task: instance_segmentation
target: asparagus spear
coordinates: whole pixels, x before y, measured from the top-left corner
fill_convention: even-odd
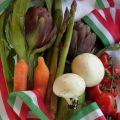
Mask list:
[[[54,17],[54,21],[56,25],[58,30],[59,30],[63,19],[62,12],[62,0],[55,0],[53,1],[54,9],[53,15]]]
[[[63,74],[64,73],[65,65],[66,60],[70,45],[73,31],[74,23],[74,19],[76,8],[76,4],[75,0],[74,0],[71,6],[71,12],[70,10],[71,16],[67,27],[66,36],[65,43],[64,43],[60,56],[60,58],[57,71],[56,77],[57,77]]]
[[[49,110],[50,111],[51,111],[50,104],[51,100],[50,102],[50,98],[52,93],[53,95],[52,88],[55,78],[56,73],[58,62],[58,57],[60,48],[59,48],[61,40],[65,31],[66,31],[67,23],[68,23],[69,15],[68,9],[67,8],[65,13],[63,22],[61,26],[57,37],[56,40],[53,50],[53,53],[51,61],[50,70],[50,81],[49,79],[50,82],[48,84],[48,88],[46,97],[45,101],[46,105]]]

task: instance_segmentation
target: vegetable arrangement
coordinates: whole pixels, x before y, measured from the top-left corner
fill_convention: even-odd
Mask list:
[[[75,0],[73,2],[70,9],[66,8],[64,15],[63,17],[62,12],[62,0],[51,0],[51,2],[47,0],[41,0],[37,6],[34,2],[30,0],[15,0],[0,17],[0,56],[3,66],[3,70],[6,83],[10,94],[20,95],[21,94],[28,94],[35,105],[34,107],[41,106],[42,112],[40,116],[37,108],[35,112],[38,118],[47,120],[47,115],[49,116],[48,119],[53,120],[53,119],[60,120],[72,120],[77,115],[76,120],[79,120],[83,107],[87,106],[91,103],[95,101],[98,106],[104,115],[108,120],[120,119],[120,113],[116,110],[120,107],[116,103],[116,99],[120,94],[120,66],[116,66],[113,64],[112,57],[105,51],[110,50],[116,50],[120,49],[119,43],[114,45],[110,45],[105,48],[99,39],[93,31],[82,20],[74,22],[76,10],[77,5]],[[35,98],[34,94],[36,94],[41,97]],[[26,110],[29,110],[28,107],[24,106]],[[38,105],[36,102],[38,99]],[[45,117],[42,113],[45,113]]]

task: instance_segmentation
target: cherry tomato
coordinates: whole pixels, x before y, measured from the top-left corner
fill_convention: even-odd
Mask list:
[[[114,70],[115,74],[116,74],[120,75],[120,67],[114,66]]]
[[[110,79],[106,77],[105,76],[101,82],[102,85],[105,85],[105,87],[110,88]]]
[[[114,110],[111,114],[112,119],[113,118],[116,118],[117,116],[117,112],[115,111]]]
[[[87,93],[86,91],[87,95],[86,93],[87,97],[88,99],[89,97],[89,99],[94,101],[96,97],[100,95],[102,92],[100,88],[101,86],[101,84],[97,84],[99,85],[93,87],[87,88]]]
[[[118,94],[118,90],[117,92],[116,90],[112,88],[110,92],[111,92],[111,93],[115,98]]]
[[[114,74],[116,74],[120,75],[120,67],[114,66]],[[110,65],[107,69],[107,72],[112,74],[112,67]]]
[[[104,92],[98,96],[95,100],[102,111],[105,115],[109,115],[115,111],[115,99],[113,95],[110,93]]]
[[[105,68],[108,68],[110,64],[109,61],[109,55],[106,53],[104,53],[99,57],[103,64]]]
[[[120,80],[114,79],[114,82],[115,86],[119,84],[120,84]]]

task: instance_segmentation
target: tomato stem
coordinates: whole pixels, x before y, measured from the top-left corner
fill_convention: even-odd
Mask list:
[[[112,69],[111,81],[110,84],[110,89],[112,89],[112,85],[114,80],[114,65],[112,64],[110,65]]]

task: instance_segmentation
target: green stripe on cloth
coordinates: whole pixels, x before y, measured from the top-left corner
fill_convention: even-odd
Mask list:
[[[1,116],[0,115],[0,120],[2,120]]]
[[[0,12],[1,12],[8,7],[8,5],[14,0],[3,0],[5,1],[1,3],[0,6]]]
[[[15,103],[11,100],[14,98],[16,98],[16,96],[19,96],[30,109],[31,111],[35,113],[36,116],[42,120],[48,120],[48,117],[39,109],[41,108],[39,108],[34,104],[29,96],[22,92],[14,92],[16,93],[12,93],[9,95],[8,102],[12,108],[11,104],[12,105]]]
[[[75,115],[77,116],[73,116],[70,120],[78,120],[79,117],[79,120],[85,116],[99,108],[97,104],[95,103],[93,103],[87,106],[82,109],[81,110],[78,114]]]
[[[103,43],[105,46],[110,45],[110,43],[109,43],[107,38],[106,37],[97,27],[93,22],[88,16],[85,16],[83,19],[92,29],[101,39]]]
[[[13,97],[12,95],[10,96],[9,97],[8,102],[11,107],[13,108],[14,106],[14,102],[15,104],[16,97]],[[12,93],[11,92],[11,94],[12,94]],[[9,100],[10,100],[10,101],[9,102]]]
[[[102,1],[101,0],[97,0],[97,3],[100,8],[104,8],[105,7]]]

